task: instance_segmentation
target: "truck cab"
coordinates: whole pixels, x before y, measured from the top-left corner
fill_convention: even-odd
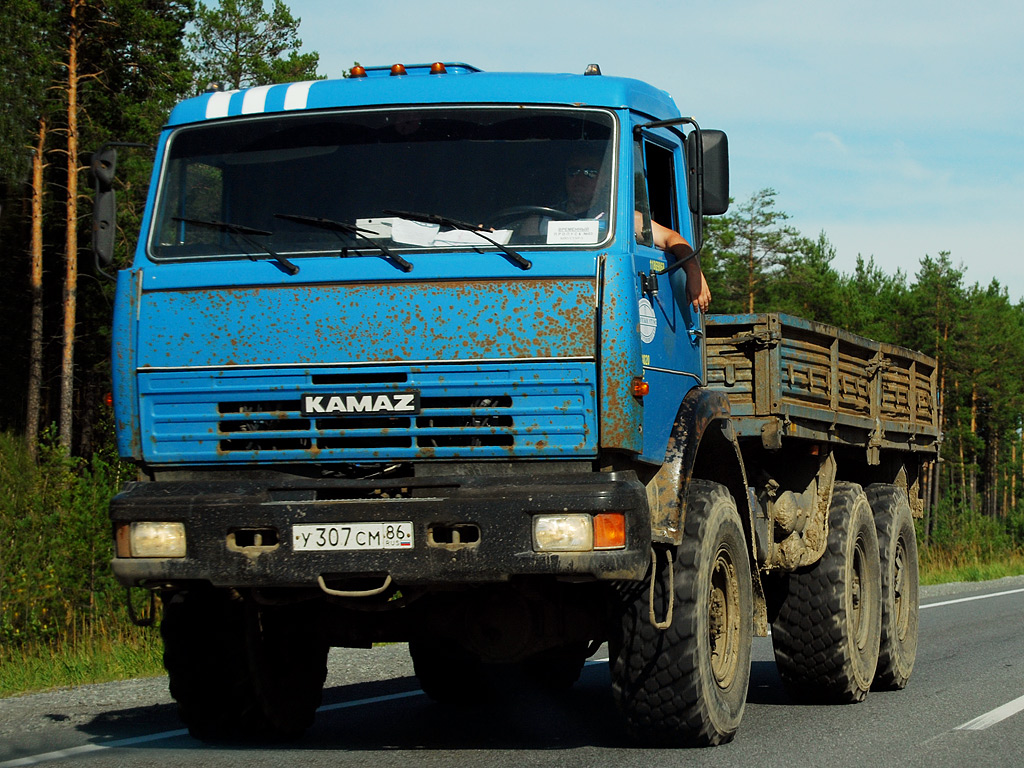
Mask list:
[[[724,136],[681,118],[668,95],[640,81],[594,75],[493,74],[458,64],[361,70],[352,78],[208,93],[176,107],[157,147],[154,176],[134,263],[118,275],[114,338],[115,409],[120,451],[137,462],[144,478],[113,505],[120,539],[130,544],[113,567],[133,585],[205,579],[219,586],[307,586],[389,575],[403,584],[508,578],[518,572],[643,578],[651,535],[645,487],[664,462],[673,422],[686,394],[704,381],[703,319],[685,300],[685,277],[652,242],[651,218],[699,245],[701,212],[722,212],[728,201]],[[189,496],[226,482],[256,495],[239,512],[190,512],[172,537],[185,551],[182,557],[137,558],[130,554],[140,503],[173,487]],[[600,514],[618,532],[614,544],[522,556],[550,526],[588,537]],[[402,547],[335,548],[329,541],[348,522],[369,526],[401,522]],[[509,508],[508,491],[464,505],[457,501],[468,482],[527,490],[531,501]],[[481,510],[492,505],[503,529],[519,515],[522,526],[492,534]],[[581,515],[539,523],[536,511]],[[705,192],[704,181],[712,164],[716,188]],[[716,150],[701,157],[709,135]]]

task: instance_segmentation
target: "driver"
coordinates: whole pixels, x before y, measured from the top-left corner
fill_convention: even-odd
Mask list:
[[[597,194],[602,158],[600,154],[582,151],[571,154],[565,168],[566,202],[561,208],[572,217],[580,219],[602,219],[607,211],[601,210],[608,200],[607,194]],[[707,282],[691,245],[679,233],[652,220],[651,225],[654,246],[666,252],[672,261],[682,260],[684,264],[681,268],[686,276],[686,286],[687,300],[695,311],[706,312],[710,304],[711,296]],[[644,222],[642,215],[638,210],[635,214],[638,239]]]
[[[607,203],[607,195],[596,195],[601,166],[601,155],[593,153],[577,152],[571,155],[565,167],[566,200],[564,204],[558,207],[574,218],[581,219],[603,218],[608,212],[602,210],[594,210],[594,207],[601,208]]]
[[[574,219],[603,219],[608,213],[604,209],[608,202],[608,194],[598,194],[599,179],[601,175],[602,154],[584,151],[573,151],[565,167],[565,179],[566,197],[563,203],[557,207]],[[697,257],[688,241],[677,232],[652,220],[651,225],[654,246],[664,251],[671,261],[683,260],[681,268],[686,276],[686,296],[694,311],[706,312],[710,304],[711,294]],[[541,234],[550,219],[546,217],[535,217],[520,229],[521,234]],[[639,239],[643,224],[642,213],[636,211],[636,231]]]

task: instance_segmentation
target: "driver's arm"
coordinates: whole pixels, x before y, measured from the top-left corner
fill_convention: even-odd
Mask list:
[[[706,311],[710,303],[711,295],[705,278],[692,248],[688,241],[675,231],[663,226],[652,220],[651,224],[655,246],[663,250],[675,259],[684,261],[682,269],[686,275],[686,286],[687,300],[691,303],[694,310]]]

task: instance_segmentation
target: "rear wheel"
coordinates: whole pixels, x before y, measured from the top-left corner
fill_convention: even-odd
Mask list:
[[[902,689],[907,685],[915,662],[918,637],[919,585],[916,534],[909,502],[903,489],[891,485],[875,484],[866,489],[868,499],[874,512],[880,553],[882,598],[881,637],[878,666],[873,687],[882,690]]]
[[[693,479],[688,488],[683,542],[672,565],[675,596],[672,620],[664,631],[650,624],[649,583],[631,591],[625,601],[611,665],[613,692],[631,735],[644,743],[706,746],[728,742],[734,737],[743,715],[749,681],[752,628],[752,581],[746,541],[735,501],[724,486],[706,481]],[[655,572],[655,607],[665,607],[668,576]]]
[[[860,485],[840,481],[835,485],[829,517],[827,550],[817,564],[789,574],[787,590],[773,625],[772,636],[779,673],[789,692],[798,700],[843,703],[862,701],[872,684],[877,664],[881,629],[881,590],[878,542],[871,507]]]

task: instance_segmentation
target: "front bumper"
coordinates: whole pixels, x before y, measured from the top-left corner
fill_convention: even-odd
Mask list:
[[[187,554],[182,558],[115,557],[112,568],[120,582],[129,586],[169,587],[199,580],[223,587],[315,587],[321,577],[329,585],[390,576],[396,585],[463,585],[500,582],[519,576],[550,576],[570,580],[638,580],[644,578],[650,559],[650,523],[645,488],[633,472],[588,474],[405,478],[389,480],[288,479],[278,480],[215,480],[132,483],[110,503],[113,525],[145,521],[182,522],[186,529]],[[626,544],[624,549],[575,553],[537,553],[532,546],[532,517],[537,514],[623,512],[626,520]],[[415,545],[402,550],[296,551],[291,543],[293,524],[332,524],[412,521]],[[468,537],[449,533],[472,531]]]

